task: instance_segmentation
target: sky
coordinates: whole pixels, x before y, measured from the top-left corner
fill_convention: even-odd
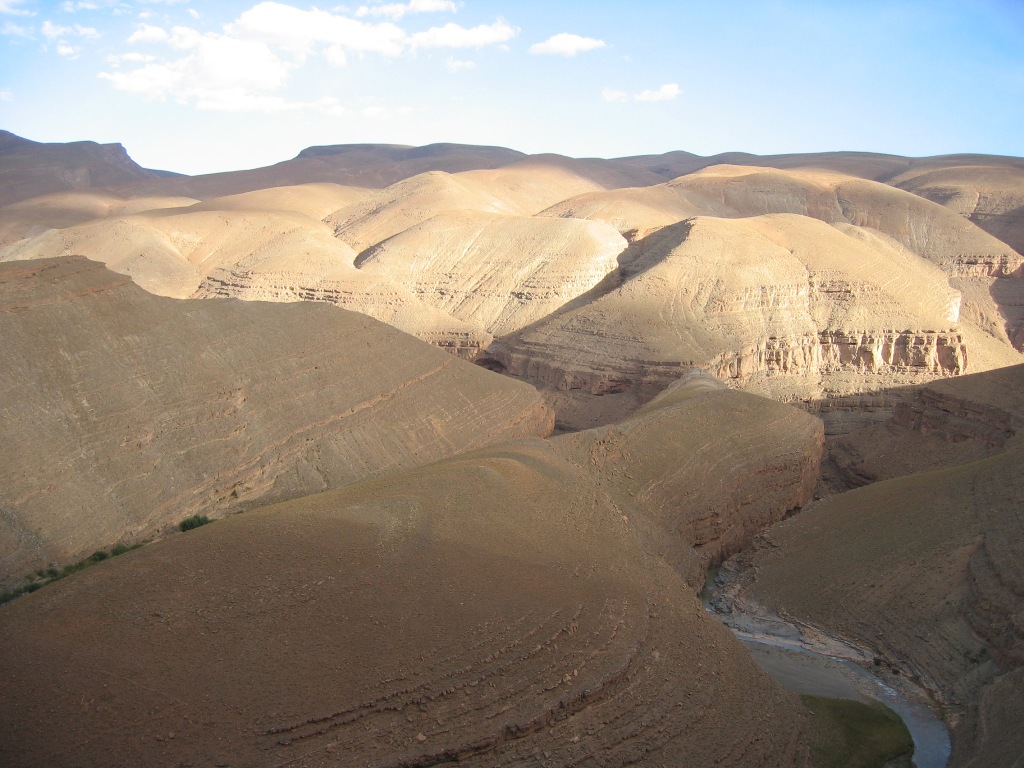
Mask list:
[[[859,150],[917,156],[962,152],[1024,156],[1024,0],[663,0],[633,2],[602,0],[361,0],[344,5],[244,0],[0,0],[0,128],[33,140],[119,142],[143,166],[194,174],[257,167],[288,159],[307,146],[352,143],[423,144],[449,142],[506,146],[529,153],[552,152],[578,157],[612,157],[682,150],[707,155],[728,151],[771,153]]]

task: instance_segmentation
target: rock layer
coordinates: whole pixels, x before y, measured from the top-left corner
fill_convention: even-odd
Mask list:
[[[762,512],[774,517],[802,493],[804,464],[814,463],[817,441],[809,415],[769,402],[767,409],[796,429],[779,434],[772,451],[746,467],[769,487],[790,490],[772,496],[772,511],[749,498],[722,499],[714,469],[768,424],[735,418],[757,408],[751,396],[691,384],[619,428],[550,441],[535,439],[482,449],[434,464],[233,517],[108,561],[0,609],[0,671],[6,682],[0,725],[13,737],[0,743],[5,765],[129,765],[188,762],[427,765],[454,761],[478,766],[555,765],[808,766],[815,726],[797,700],[761,673],[739,642],[707,615],[688,581],[645,548],[650,531],[665,524],[670,506],[681,520],[703,516],[705,499],[734,527],[757,526]],[[670,525],[662,531],[683,554],[691,532]]]
[[[3,370],[2,521],[2,579],[20,576],[42,564],[76,559],[121,540],[148,536],[192,513],[215,514],[334,487],[386,471],[417,465],[497,440],[548,433],[552,417],[533,389],[471,366],[365,316],[317,304],[288,305],[226,301],[178,301],[154,297],[98,265],[78,259],[0,265]]]

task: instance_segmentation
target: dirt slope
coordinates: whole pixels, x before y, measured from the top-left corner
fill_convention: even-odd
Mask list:
[[[124,278],[82,258],[0,264],[0,344],[5,365],[0,377],[3,400],[0,463],[3,517],[0,521],[0,579],[7,582],[51,561],[67,562],[118,542],[148,536],[192,513],[219,514],[253,504],[315,492],[394,469],[413,466],[498,440],[548,433],[552,417],[531,388],[467,364],[364,315],[312,303],[290,305],[228,301],[178,301],[149,295]]]
[[[921,472],[903,463],[912,474],[897,476],[833,497],[771,530],[769,540],[751,557],[758,574],[751,593],[761,602],[792,617],[813,622],[871,648],[906,674],[914,675],[936,690],[954,717],[963,717],[954,734],[954,766],[1014,765],[1024,747],[1016,724],[1024,715],[1024,698],[1020,698],[1020,675],[1024,665],[1024,517],[1020,514],[1024,490],[1023,408],[1024,366],[930,384],[915,418],[912,411],[892,428],[906,431],[902,446],[911,458],[920,446],[922,466],[939,464],[927,441],[936,437],[989,446],[988,456],[974,460],[970,451],[963,452],[964,464],[949,454],[947,467]]]
[[[124,555],[0,608],[0,670],[6,682],[0,724],[11,737],[0,744],[3,764],[17,766],[178,764],[431,765],[453,760],[479,766],[578,765],[805,766],[813,730],[798,700],[763,675],[737,640],[705,613],[690,582],[644,547],[645,527],[661,525],[669,501],[696,485],[719,513],[756,526],[756,509],[724,497],[707,471],[767,425],[735,418],[758,400],[735,392],[687,388],[617,431],[605,429],[575,440],[523,440],[233,517]],[[771,459],[761,449],[749,470],[795,495],[775,498],[775,516],[808,492],[803,471],[816,463],[821,430],[811,417],[779,404],[763,403],[774,419],[789,420],[793,430],[780,430]],[[682,516],[703,515],[705,506],[693,502],[676,510]],[[683,553],[687,532],[666,529]],[[661,453],[666,460],[650,464],[634,459]],[[623,452],[626,463],[612,462],[609,449]],[[699,427],[698,440],[678,439]]]

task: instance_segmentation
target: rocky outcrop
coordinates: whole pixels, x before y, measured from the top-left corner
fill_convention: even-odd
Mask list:
[[[229,301],[180,301],[151,296],[123,277],[83,258],[0,264],[0,344],[6,364],[2,372],[4,440],[0,446],[0,580],[6,581],[48,563],[77,559],[121,541],[148,537],[192,513],[220,515],[270,501],[317,492],[389,471],[411,467],[499,440],[549,433],[553,417],[532,388],[465,363],[366,316],[315,303],[281,304]]]
[[[839,396],[850,383],[864,391],[893,383],[962,374],[969,364],[969,353],[957,328],[960,298],[938,269],[919,257],[855,227],[840,229],[803,217],[781,215],[735,220],[698,218],[664,229],[648,238],[641,256],[624,268],[627,277],[618,288],[492,345],[487,354],[508,372],[554,388],[601,394],[639,388],[652,395],[691,367],[699,367],[744,388],[793,381],[791,397],[806,398],[824,388]],[[912,296],[897,290],[896,285],[915,285]]]
[[[608,226],[590,222],[505,216],[475,212],[440,214],[362,253],[355,262],[361,272],[392,282],[416,296],[425,304],[494,336],[506,335],[538,321],[593,288],[618,267],[617,257],[627,247],[624,239]]]

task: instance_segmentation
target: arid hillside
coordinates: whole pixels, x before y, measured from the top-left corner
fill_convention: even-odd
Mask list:
[[[1014,766],[1024,752],[1020,729],[1007,726],[1024,718],[1024,627],[1021,623],[1024,607],[1024,520],[1020,515],[1024,489],[1024,455],[1021,440],[1024,417],[1024,365],[938,382],[921,389],[915,401],[898,410],[892,422],[844,437],[838,464],[867,486],[827,499],[771,530],[750,558],[756,578],[749,590],[754,598],[783,615],[805,621],[860,643],[894,668],[933,689],[955,724],[953,766]]]
[[[554,439],[512,442],[227,519],[131,552],[10,604],[0,611],[0,669],[7,683],[0,722],[8,735],[0,749],[4,765],[128,765],[189,762],[325,765],[430,765],[457,759],[471,765],[806,765],[820,726],[798,702],[759,671],[738,641],[708,616],[694,594],[703,574],[697,549],[715,555],[809,498],[821,445],[821,423],[796,409],[710,385],[697,378],[621,425]],[[719,468],[727,466],[739,482],[723,496]]]
[[[770,676],[696,598],[711,570],[724,561],[739,600],[858,649],[870,670],[921,684],[951,731],[953,768],[1019,767],[1024,694],[1024,437],[1024,259],[1021,235],[1024,159],[973,155],[915,158],[865,153],[576,158],[460,144],[320,146],[269,167],[192,177],[142,169],[117,145],[37,143],[3,132],[0,146],[0,560],[0,722],[2,766],[198,765],[769,766],[816,766],[839,727]],[[212,517],[212,524],[181,532],[188,516]]]
[[[152,296],[101,265],[79,258],[0,264],[0,345],[5,363],[0,379],[3,396],[1,456],[0,582],[8,583],[46,564],[73,561],[114,544],[147,539],[190,514],[223,514],[274,500],[306,495],[397,469],[408,468],[499,440],[550,433],[553,417],[532,388],[468,364],[366,316],[315,303],[279,304],[231,301],[180,301]]]

